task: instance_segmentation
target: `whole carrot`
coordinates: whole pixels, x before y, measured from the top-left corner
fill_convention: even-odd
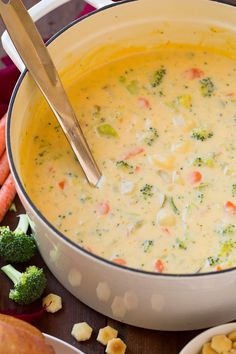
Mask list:
[[[10,173],[4,183],[0,190],[0,222],[1,222],[8,210],[12,203],[14,199],[16,194],[16,190],[14,181],[12,176],[11,173]]]
[[[0,160],[0,186],[2,186],[8,176],[10,171],[7,155],[6,150],[1,157]]]
[[[6,119],[6,114],[1,118],[0,123],[0,156],[4,153],[6,145],[5,139],[5,135]]]

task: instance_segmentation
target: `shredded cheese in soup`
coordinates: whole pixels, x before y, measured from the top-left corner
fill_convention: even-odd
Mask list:
[[[236,265],[236,61],[221,54],[202,49],[182,47],[166,47],[153,52],[130,56],[110,63],[77,79],[69,94],[81,125],[96,160],[104,176],[98,189],[89,186],[58,124],[46,104],[42,103],[34,114],[23,139],[21,153],[21,172],[25,187],[35,205],[55,227],[77,244],[95,254],[121,265],[149,271],[169,273],[192,273],[225,269]]]

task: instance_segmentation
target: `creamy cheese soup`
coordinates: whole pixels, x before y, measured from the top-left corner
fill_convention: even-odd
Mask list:
[[[90,187],[85,179],[64,135],[49,108],[42,102],[33,114],[22,143],[21,156],[21,174],[26,190],[41,213],[59,230],[77,244],[95,254],[121,265],[149,271],[169,273],[192,273],[225,269],[236,265],[236,61],[218,52],[191,47],[169,46],[155,51],[132,55],[112,62],[76,79],[69,91],[69,95],[95,158],[104,176],[99,188]]]

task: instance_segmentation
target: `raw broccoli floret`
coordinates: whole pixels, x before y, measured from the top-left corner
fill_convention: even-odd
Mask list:
[[[1,268],[4,273],[13,281],[14,285],[14,289],[11,289],[8,297],[17,303],[22,305],[26,305],[31,303],[40,298],[44,291],[46,286],[47,281],[42,269],[35,266],[30,266],[22,273],[18,271],[11,265],[7,265]]]
[[[15,263],[20,262],[24,262],[30,260],[33,256],[35,252],[36,248],[35,241],[33,237],[26,234],[29,224],[28,216],[25,214],[21,214],[19,222],[17,228],[13,231],[10,230],[8,226],[0,227],[0,256],[6,261]]]

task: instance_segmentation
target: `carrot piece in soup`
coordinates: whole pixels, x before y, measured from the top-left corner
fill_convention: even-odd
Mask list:
[[[160,272],[161,274],[164,270],[164,262],[163,264],[162,260],[158,259],[155,261],[155,267],[156,271]]]
[[[229,92],[224,95],[227,97],[235,97],[235,92]]]
[[[110,210],[110,206],[109,206],[108,202],[102,202],[104,203],[100,203],[98,209],[98,210],[101,216],[102,215],[106,215],[108,214]]]
[[[140,147],[136,147],[125,155],[124,155],[123,159],[126,160],[127,160],[140,154],[144,152],[145,151],[144,148]]]
[[[170,229],[167,227],[161,227],[161,231],[166,234],[171,235]]]
[[[16,194],[16,190],[15,185],[13,178],[11,174],[9,174],[3,185],[0,190],[0,222],[1,222],[8,210],[12,203],[14,199]]]
[[[200,182],[202,179],[202,174],[198,171],[194,171],[190,173],[188,177],[189,177],[189,180],[191,184],[195,184]]]
[[[184,72],[185,79],[186,78],[190,80],[192,80],[203,77],[206,74],[200,69],[196,68],[192,68],[187,70]]]
[[[139,107],[144,108],[150,108],[150,104],[149,100],[144,97],[139,97],[138,100]]]
[[[4,153],[6,145],[5,139],[5,135],[6,119],[6,115],[5,115],[1,118],[0,123],[0,156]]]
[[[7,155],[6,150],[1,157],[0,160],[0,185],[3,185],[4,182],[8,176],[10,171]]]
[[[225,204],[225,211],[231,213],[236,214],[236,205],[230,201],[227,201]]]
[[[126,261],[124,259],[120,258],[114,258],[111,260],[115,263],[123,266],[126,265]]]
[[[58,185],[60,188],[60,189],[64,190],[65,186],[65,180],[63,180],[59,182]]]

